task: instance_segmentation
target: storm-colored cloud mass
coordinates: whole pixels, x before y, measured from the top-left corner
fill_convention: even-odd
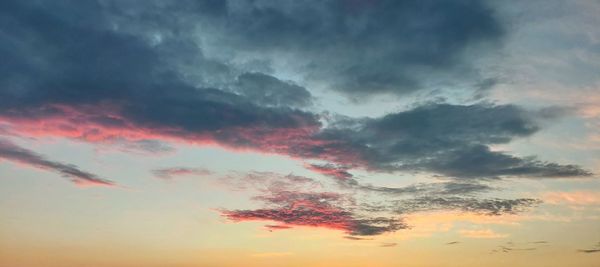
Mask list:
[[[51,0],[0,0],[0,233],[0,265],[113,266],[319,266],[323,265],[412,266],[500,266],[504,255],[514,265],[551,266],[566,262],[573,266],[595,266],[600,247],[597,236],[600,207],[600,26],[600,0],[507,0]]]
[[[590,253],[596,253],[600,252],[600,242],[599,242],[592,247],[594,248],[583,249],[579,249],[578,252],[589,254]]]
[[[337,229],[352,237],[378,235],[408,228],[402,216],[427,211],[452,211],[493,216],[519,213],[538,204],[540,200],[527,198],[505,199],[480,196],[496,189],[492,182],[514,178],[562,178],[591,176],[591,172],[577,165],[546,161],[533,156],[516,156],[495,147],[532,136],[567,112],[560,108],[524,108],[516,105],[481,101],[462,103],[434,100],[397,108],[379,115],[347,116],[328,110],[317,96],[325,96],[323,101],[349,100],[364,103],[379,95],[407,96],[461,93],[480,97],[501,80],[480,67],[478,59],[494,54],[505,38],[506,28],[487,1],[463,0],[443,1],[375,1],[329,0],[317,3],[304,1],[222,1],[207,0],[167,2],[79,1],[38,2],[8,1],[0,2],[0,56],[5,63],[0,68],[0,134],[13,136],[70,138],[93,143],[129,144],[155,154],[172,149],[164,144],[215,145],[228,150],[284,155],[302,162],[307,170],[333,178],[335,189],[325,186],[321,181],[292,174],[283,176],[269,172],[233,173],[220,180],[235,189],[258,191],[253,199],[264,205],[254,209],[221,209],[222,216],[232,221],[269,221],[265,227],[271,231],[303,226]],[[111,182],[67,164],[54,162],[25,149],[3,141],[1,158],[61,173],[79,183],[112,186]],[[354,174],[357,170],[369,173],[424,173],[443,180],[400,187],[380,186]],[[168,180],[179,175],[209,175],[205,169],[176,167],[153,170],[154,176]]]
[[[301,107],[309,105],[311,102],[311,94],[305,88],[292,84],[281,81],[274,77],[260,73],[245,73],[237,77],[238,81],[237,87],[238,93],[247,97],[260,105],[273,106],[278,106]]]
[[[16,135],[69,137],[94,142],[112,142],[126,140],[133,142],[173,141],[197,144],[216,144],[230,149],[282,154],[295,158],[314,159],[330,162],[324,165],[308,164],[312,170],[341,178],[351,178],[351,168],[361,168],[373,171],[421,171],[459,178],[520,177],[555,177],[586,176],[591,174],[577,166],[517,157],[490,149],[490,145],[507,143],[517,138],[530,136],[541,128],[538,121],[548,119],[543,111],[528,111],[513,105],[476,104],[466,105],[432,103],[374,118],[352,118],[323,122],[324,117],[308,108],[313,98],[307,88],[276,77],[269,70],[277,63],[238,63],[237,54],[228,59],[223,58],[225,51],[236,51],[250,59],[255,54],[268,57],[279,53],[312,61],[306,76],[331,81],[333,89],[353,93],[392,92],[403,93],[420,88],[414,72],[424,70],[429,78],[458,69],[464,72],[463,49],[477,43],[498,40],[503,32],[492,11],[482,1],[449,1],[440,6],[426,1],[377,1],[369,4],[350,1],[328,1],[315,5],[302,2],[244,2],[210,1],[138,4],[117,2],[67,1],[55,3],[6,1],[2,5],[2,24],[6,29],[0,51],[5,62],[0,79],[0,120],[9,126],[9,133]],[[149,16],[160,21],[159,25],[145,23]],[[334,172],[329,166],[345,166]]]
[[[65,177],[70,179],[74,184],[81,186],[114,186],[114,183],[108,180],[102,179],[95,174],[84,171],[80,169],[76,166],[71,164],[67,164],[50,160],[39,154],[25,148],[19,146],[5,139],[0,139],[0,160],[5,160],[44,170],[56,172]]]
[[[218,28],[218,33],[212,38],[216,45],[224,45],[244,56],[267,55],[268,59],[277,62],[280,57],[295,70],[305,75],[308,79],[328,84],[330,88],[347,94],[366,96],[379,93],[404,94],[427,88],[431,84],[452,84],[463,78],[481,79],[477,67],[470,64],[468,59],[494,50],[494,46],[502,42],[504,29],[491,8],[483,1],[447,1],[442,4],[434,1],[374,1],[332,0],[317,3],[302,1],[255,1],[227,2],[227,18],[218,15],[207,20],[205,26],[210,29]]]

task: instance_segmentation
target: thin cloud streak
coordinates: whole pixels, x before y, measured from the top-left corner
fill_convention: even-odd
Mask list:
[[[78,186],[86,187],[87,186],[106,186],[111,187],[116,185],[112,182],[101,178],[95,174],[84,171],[80,169],[76,166],[71,164],[67,164],[46,159],[44,156],[27,149],[19,146],[5,139],[0,139],[0,159],[22,164],[39,169],[56,172],[69,179]]]
[[[152,173],[158,178],[169,180],[174,178],[178,176],[192,176],[190,175],[198,176],[202,176],[211,175],[212,173],[211,171],[201,168],[196,168],[176,167],[172,167],[170,168],[166,168],[153,170]]]

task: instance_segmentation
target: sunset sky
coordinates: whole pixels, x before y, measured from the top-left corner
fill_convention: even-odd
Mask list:
[[[586,267],[600,266],[600,1],[596,0],[446,0],[71,0],[0,0],[0,267],[156,267],[295,266]]]

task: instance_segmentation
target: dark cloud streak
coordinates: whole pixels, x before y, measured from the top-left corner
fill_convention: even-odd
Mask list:
[[[0,159],[2,159],[22,164],[36,168],[46,170],[53,171],[58,173],[65,177],[70,178],[73,183],[83,186],[115,186],[113,182],[103,179],[92,173],[87,172],[80,169],[77,166],[49,160],[43,156],[27,149],[21,147],[7,140],[0,139]]]

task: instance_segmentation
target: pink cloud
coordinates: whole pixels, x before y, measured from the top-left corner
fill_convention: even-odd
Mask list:
[[[574,191],[572,192],[548,192],[543,194],[542,198],[546,203],[553,204],[558,204],[581,205],[600,205],[600,192],[584,191]]]

